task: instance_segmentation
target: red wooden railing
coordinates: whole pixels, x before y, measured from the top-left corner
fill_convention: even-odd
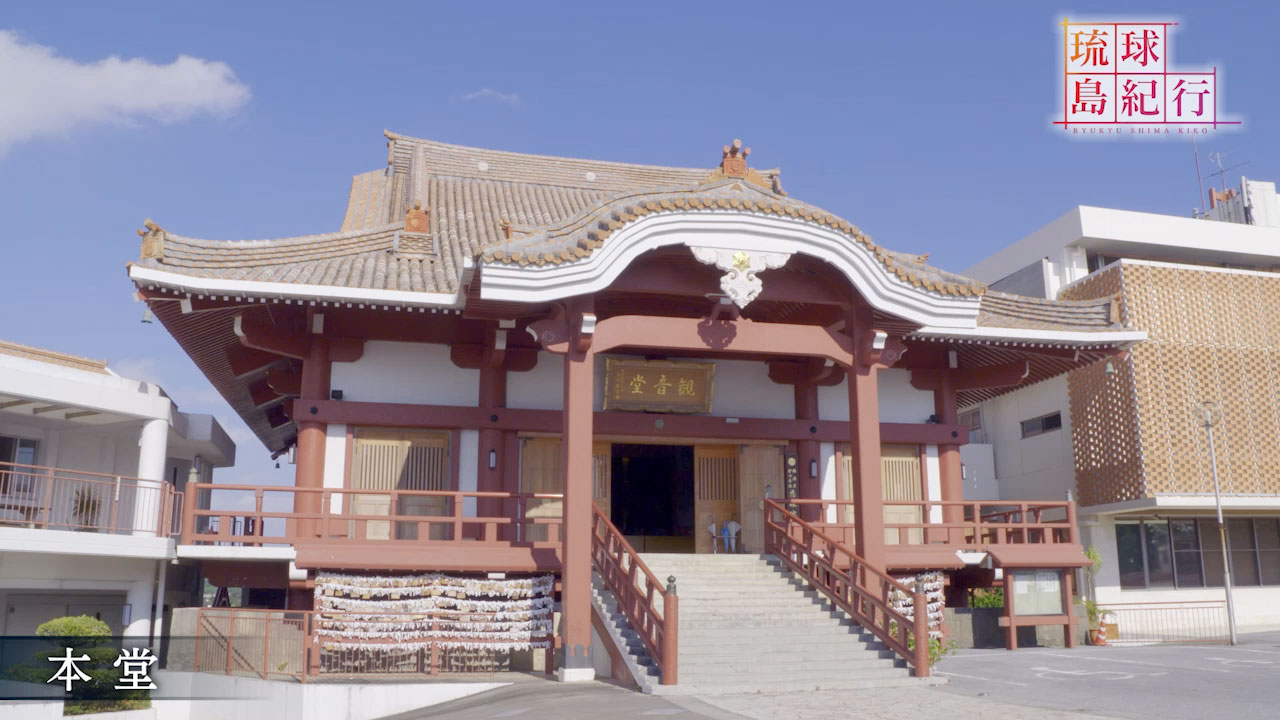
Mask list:
[[[639,634],[649,655],[661,671],[661,685],[675,685],[678,681],[678,601],[673,578],[668,578],[670,584],[665,589],[620,532],[597,506],[593,505],[592,559],[594,568],[600,574],[632,629]]]
[[[182,494],[166,483],[127,476],[0,462],[0,524],[45,529],[70,530],[119,534],[151,534],[167,536],[179,533],[180,519],[177,510],[181,505]]]
[[[947,501],[885,501],[881,504],[887,511],[897,507],[917,509],[920,522],[885,521],[886,542],[892,545],[919,545],[944,546],[964,550],[982,550],[991,545],[1020,544],[1079,544],[1075,502]],[[787,503],[802,506],[818,506],[818,519],[811,524],[843,544],[853,546],[854,523],[845,520],[853,514],[854,503],[850,501],[805,499],[789,499]],[[931,514],[939,517],[938,521],[931,521]]]
[[[561,494],[482,492],[331,489],[214,484],[208,483],[188,487],[181,543],[249,546],[326,544],[468,542],[468,547],[510,545],[553,547],[560,546],[562,518],[552,510],[542,517],[528,517],[528,511],[547,501],[561,501]],[[472,503],[478,507],[493,505],[501,508],[499,515],[470,515]],[[223,508],[198,508],[197,497],[201,490],[211,491],[209,504]],[[357,503],[388,508],[386,512],[356,512],[351,508]],[[295,499],[302,498],[316,511],[295,511]]]
[[[773,499],[765,499],[765,551],[777,556],[794,572],[805,580],[912,666],[917,678],[930,675],[928,613],[925,595],[901,584],[881,570],[870,565],[840,542],[786,509],[784,505]],[[890,596],[896,590],[912,598],[914,618],[908,618],[891,607]]]
[[[472,624],[494,613],[470,612],[463,615],[435,611],[391,612],[381,610],[362,612],[227,608],[199,608],[197,615],[193,670],[197,672],[260,677],[264,679],[288,677],[304,682],[318,678],[385,676],[415,677],[448,674],[493,673],[503,668],[507,651],[496,644],[507,641],[468,634]],[[339,623],[358,629],[362,623],[384,627],[389,623],[414,628],[425,636],[408,644],[396,638],[345,638],[332,629]],[[546,672],[552,672],[550,635],[531,639],[547,645]],[[456,647],[465,642],[469,647]]]

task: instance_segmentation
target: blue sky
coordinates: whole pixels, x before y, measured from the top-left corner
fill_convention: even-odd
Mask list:
[[[180,234],[219,239],[249,239],[332,231],[339,227],[351,175],[385,166],[384,129],[449,142],[537,153],[713,168],[722,145],[737,136],[753,148],[752,165],[781,168],[788,193],[846,217],[890,249],[931,253],[931,262],[956,272],[1082,203],[1183,215],[1200,204],[1189,142],[1071,141],[1047,126],[1058,109],[1061,16],[1177,17],[1175,65],[1217,65],[1223,76],[1224,108],[1246,120],[1243,131],[1213,135],[1200,142],[1202,170],[1209,152],[1223,152],[1226,165],[1249,164],[1227,175],[1280,180],[1280,148],[1274,138],[1280,99],[1276,89],[1280,3],[844,3],[394,3],[198,3],[10,3],[0,20],[11,50],[41,46],[65,61],[44,77],[49,61],[13,73],[13,54],[0,52],[0,205],[6,253],[0,338],[109,360],[119,372],[161,381],[184,410],[216,413],[240,443],[239,466],[219,479],[255,481],[276,475],[262,450],[160,325],[141,325],[124,266],[138,254],[136,230],[147,216]],[[77,72],[110,56],[135,60],[96,75]],[[166,66],[184,55],[181,65],[154,75],[143,65]],[[19,93],[6,73],[27,83]]]

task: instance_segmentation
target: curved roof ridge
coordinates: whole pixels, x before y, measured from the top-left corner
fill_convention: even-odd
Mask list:
[[[384,129],[384,135],[391,141],[402,141],[422,146],[434,147],[445,150],[481,153],[516,159],[569,162],[606,167],[663,171],[707,175],[713,170],[709,167],[700,168],[658,165],[539,154],[495,149],[449,143],[397,133]],[[483,177],[483,175],[469,177]]]
[[[257,247],[276,247],[355,238],[363,236],[381,235],[403,229],[403,222],[392,222],[373,227],[283,237],[235,240],[200,238],[181,235],[161,228],[167,241],[175,241],[199,247],[214,248],[249,249]]]

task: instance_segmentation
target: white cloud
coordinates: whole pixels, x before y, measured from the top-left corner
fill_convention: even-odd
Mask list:
[[[113,56],[94,62],[82,63],[58,56],[55,49],[24,41],[14,32],[0,30],[0,139],[0,152],[13,143],[38,137],[58,135],[80,127],[101,124],[131,125],[145,119],[165,123],[180,122],[200,113],[227,114],[238,110],[250,99],[250,92],[227,64],[182,55],[169,64],[157,65],[140,58],[124,59]]]
[[[108,364],[110,369],[118,375],[124,378],[141,381],[156,385],[165,386],[160,373],[157,361],[151,357],[144,357],[140,358],[125,358]]]
[[[524,102],[518,93],[504,93],[491,88],[484,88],[472,92],[465,95],[463,99],[468,102],[479,100],[489,100],[516,110],[520,110],[524,108]]]

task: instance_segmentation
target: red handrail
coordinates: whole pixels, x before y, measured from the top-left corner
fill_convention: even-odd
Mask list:
[[[618,529],[593,502],[592,561],[631,627],[639,634],[647,651],[661,671],[661,685],[676,685],[678,680],[678,600],[673,583],[665,589]],[[639,575],[643,576],[645,584],[643,589],[638,585]]]
[[[884,529],[896,534],[896,543],[892,534],[888,536],[891,543],[901,545],[943,545],[963,549],[980,549],[991,544],[1050,544],[1065,543],[1078,544],[1075,503],[1070,501],[1025,502],[1007,501],[882,501],[884,508],[917,508],[921,519],[915,522],[884,521]],[[844,516],[855,503],[845,500],[789,499],[788,504],[819,506],[819,516],[824,516],[828,508],[836,508],[838,517]],[[833,535],[846,535],[855,524],[846,522],[827,522],[819,520],[811,524]],[[936,508],[942,512],[944,520],[930,521],[930,511]],[[1054,519],[1044,519],[1047,512],[1062,516]],[[908,530],[923,530],[913,536]]]
[[[181,544],[227,544],[248,546],[388,542],[468,542],[469,546],[481,544],[496,545],[522,544],[537,547],[559,546],[562,522],[561,516],[529,517],[527,513],[533,500],[563,500],[561,494],[452,491],[374,490],[342,488],[306,488],[200,483],[188,487]],[[205,489],[225,495],[241,493],[240,500],[252,500],[252,506],[244,509],[197,508],[197,494]],[[473,516],[465,514],[466,499],[505,501],[502,516]],[[263,506],[267,495],[282,499],[291,509],[297,497],[313,497],[312,511],[270,510]],[[354,511],[350,507],[355,499],[381,498],[387,512]],[[425,509],[419,514],[405,513],[403,500],[439,500],[442,507]]]
[[[927,602],[924,594],[907,588],[880,569],[874,567],[840,543],[786,509],[784,505],[773,499],[765,499],[766,551],[780,558],[790,569],[822,593],[912,666],[916,677],[926,677],[930,674]],[[890,595],[895,591],[903,593],[913,600],[913,618],[908,618],[890,606]],[[848,571],[838,569],[847,563]]]

